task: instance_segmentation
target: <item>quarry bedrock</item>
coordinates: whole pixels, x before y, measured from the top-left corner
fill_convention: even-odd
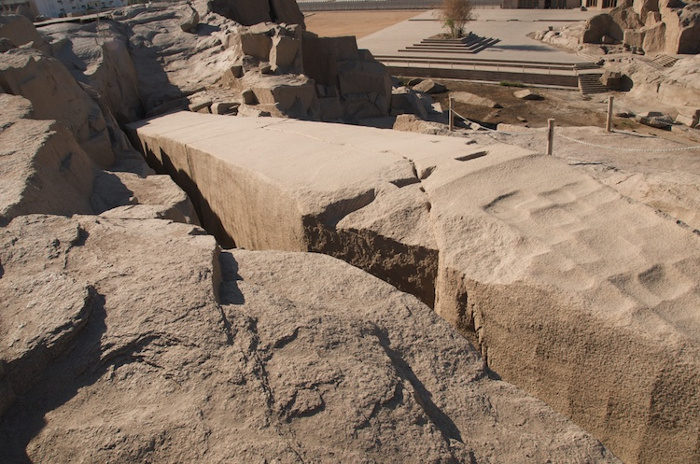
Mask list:
[[[700,303],[697,279],[700,264],[699,237],[558,160],[508,145],[467,145],[464,139],[401,133],[341,125],[276,119],[239,119],[189,113],[177,113],[130,125],[146,157],[156,167],[170,172],[191,195],[203,221],[223,242],[245,248],[323,252],[347,261],[430,303],[438,314],[466,333],[473,333],[491,370],[537,396],[597,436],[626,462],[687,462],[696,458],[699,391],[698,315],[690,310]]]

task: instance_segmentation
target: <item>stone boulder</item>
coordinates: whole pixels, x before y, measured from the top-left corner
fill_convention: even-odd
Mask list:
[[[268,0],[208,0],[207,10],[237,22],[243,25],[248,26],[271,21],[270,6]]]
[[[63,124],[51,121],[29,119],[33,109],[30,102],[23,97],[0,93],[0,105],[3,109],[0,119],[0,209],[0,228],[17,216],[39,213],[67,215],[91,213],[90,198],[92,190],[95,165],[91,159],[78,144],[73,135]]]
[[[449,135],[449,129],[443,124],[422,119],[413,114],[401,114],[397,116],[392,128],[393,130],[407,132],[435,135]]]
[[[303,71],[302,48],[302,41],[298,38],[292,37],[285,35],[278,35],[273,38],[269,56],[269,60],[272,71],[286,72],[300,75]]]
[[[634,0],[632,8],[633,8],[634,12],[638,14],[640,18],[644,19],[648,18],[648,14],[652,12],[658,12],[659,8],[659,0]]]
[[[697,415],[691,413],[700,400],[697,334],[700,320],[692,310],[700,300],[694,277],[700,262],[700,237],[644,204],[633,201],[557,158],[502,144],[468,144],[461,138],[287,120],[281,123],[180,112],[133,126],[145,152],[171,165],[173,175],[186,175],[196,184],[202,202],[216,213],[201,221],[215,221],[240,248],[322,252],[343,259],[434,306],[436,312],[473,339],[494,371],[601,436],[616,454],[627,460],[690,462],[697,445]],[[224,186],[211,184],[210,178],[223,175],[232,180]],[[237,150],[230,150],[231,140],[236,140]],[[672,428],[666,418],[675,417]]]
[[[513,94],[516,98],[524,100],[543,100],[544,98],[543,96],[530,89],[524,89],[513,92]]]
[[[303,27],[305,23],[304,20],[304,16],[295,0],[270,0],[270,9],[271,19],[275,22],[289,24],[298,24]]]
[[[431,79],[426,79],[417,84],[413,86],[413,90],[429,94],[433,94],[442,93],[446,92],[447,88],[443,85],[436,82]]]
[[[182,20],[180,24],[181,29],[185,32],[195,33],[200,19],[199,14],[196,9],[188,5],[188,8],[184,11]]]
[[[263,105],[274,105],[281,115],[303,119],[319,119],[319,108],[314,82],[303,76],[291,79],[272,76],[267,79],[261,79],[255,83],[251,83],[256,102]]]
[[[104,461],[195,462],[416,462],[528,462],[615,463],[620,462],[594,438],[542,403],[503,381],[490,379],[471,345],[421,302],[353,267],[329,257],[305,253],[220,251],[212,238],[196,227],[159,220],[123,220],[111,218],[24,216],[0,231],[0,258],[5,273],[0,281],[2,307],[2,387],[22,396],[5,405],[0,437],[0,453],[10,462],[27,458],[34,462]]]
[[[391,110],[393,114],[398,115],[406,113],[418,115],[422,120],[427,120],[432,109],[432,99],[427,95],[423,96],[423,95],[412,90],[407,87],[401,87],[392,90],[391,105]]]
[[[0,15],[0,38],[7,38],[14,46],[28,45],[45,53],[50,53],[51,48],[43,37],[38,32],[33,25],[25,16],[19,15]]]
[[[137,206],[149,208],[136,208],[142,217],[156,218],[191,224],[198,224],[198,219],[191,202],[185,193],[166,175],[151,175],[144,178],[132,173],[124,172],[110,172],[102,171],[95,176],[93,190],[90,200],[93,213],[114,217],[134,217],[131,211]],[[144,217],[141,213],[147,209],[149,213]]]
[[[683,8],[675,8],[670,4],[661,0],[659,4],[662,20],[666,25],[666,47],[665,52],[672,54],[695,54],[700,53],[700,2],[693,2],[683,6]]]
[[[689,127],[693,128],[697,127],[700,122],[700,109],[687,107],[679,110],[679,112],[675,120],[676,123],[683,124]]]
[[[618,7],[607,12],[597,15],[586,21],[582,37],[582,43],[604,43],[603,38],[609,38],[608,43],[616,43],[624,41],[624,31],[628,29],[636,29],[640,28],[644,25],[639,16],[632,8]]]
[[[78,84],[64,66],[60,62],[33,49],[17,48],[0,55],[0,88],[5,92],[22,96],[31,102],[34,118],[55,120],[71,129],[81,147],[98,165],[106,167],[114,163],[114,155],[104,116],[98,105]]]
[[[603,85],[609,89],[618,91],[623,89],[623,86],[625,78],[621,72],[616,71],[606,70],[601,77],[600,81]]]
[[[610,15],[606,13],[602,13],[592,17],[586,21],[584,30],[582,36],[582,43],[602,43],[603,36],[608,35],[610,30],[614,28],[618,29],[622,39],[623,31],[615,24]]]
[[[248,29],[241,33],[230,35],[226,45],[230,48],[235,56],[251,56],[262,61],[269,61],[270,51],[272,47],[272,37],[275,33],[275,28],[264,25]]]
[[[670,130],[673,123],[673,118],[666,114],[660,112],[652,111],[642,113],[636,115],[635,119],[642,124],[652,127],[665,130]]]
[[[96,93],[95,100],[103,103],[103,112],[109,111],[121,125],[144,116],[138,74],[129,43],[129,35],[124,26],[113,22],[106,22],[99,25],[92,23],[83,24],[75,23],[49,25],[41,28],[42,32],[51,38],[52,55],[64,64],[78,82],[91,88]]]
[[[482,106],[490,108],[503,108],[502,105],[488,98],[479,96],[469,92],[462,91],[449,94],[456,102],[465,104],[469,105]]]
[[[644,27],[639,30],[639,35],[643,37],[643,41],[641,47],[646,53],[655,53],[664,52],[667,46],[666,31],[666,23],[659,22],[654,24]]]

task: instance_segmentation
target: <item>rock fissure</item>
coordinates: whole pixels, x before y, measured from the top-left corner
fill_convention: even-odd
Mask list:
[[[460,431],[450,417],[441,410],[433,401],[431,392],[427,390],[425,386],[417,376],[411,367],[403,358],[400,353],[391,348],[391,343],[388,335],[386,331],[374,326],[371,333],[377,338],[382,348],[394,367],[400,377],[410,383],[414,391],[415,398],[427,416],[440,431],[449,447],[451,439],[463,443],[463,440]]]

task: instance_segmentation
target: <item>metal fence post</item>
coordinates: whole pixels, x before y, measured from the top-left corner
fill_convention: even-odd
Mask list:
[[[449,122],[449,130],[451,133],[454,129],[454,121],[453,104],[452,97],[448,97],[449,105],[449,110],[448,114]]]
[[[547,123],[548,131],[548,136],[546,152],[547,155],[553,155],[554,130],[554,119],[548,119]]]
[[[606,127],[606,131],[608,132],[612,132],[612,126],[613,104],[614,98],[615,97],[611,96],[609,97],[607,113]]]

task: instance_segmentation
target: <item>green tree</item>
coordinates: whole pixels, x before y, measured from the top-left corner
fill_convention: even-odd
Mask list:
[[[468,0],[443,0],[440,12],[440,18],[443,22],[444,27],[448,28],[450,36],[454,38],[459,38],[464,36],[464,29],[466,24],[474,19],[472,3]]]

